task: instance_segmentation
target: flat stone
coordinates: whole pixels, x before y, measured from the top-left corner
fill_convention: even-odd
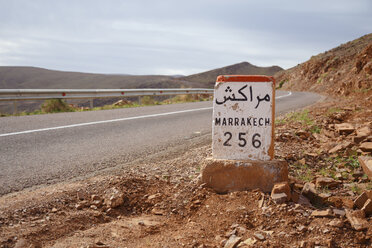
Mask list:
[[[271,194],[271,197],[273,201],[277,204],[281,204],[286,202],[288,198],[289,197],[285,194],[287,193],[277,193],[275,194]]]
[[[333,214],[336,216],[344,217],[346,214],[345,210],[341,209],[333,209]]]
[[[159,193],[156,194],[148,196],[148,200],[151,200],[156,198],[162,195]]]
[[[346,215],[347,219],[353,228],[354,229],[357,231],[361,231],[366,229],[369,227],[369,223],[368,222],[365,218],[365,214],[364,211],[360,210],[354,210],[356,211],[350,210],[346,210]]]
[[[326,177],[318,177],[316,180],[316,187],[321,188],[326,187],[330,189],[333,188],[337,187],[340,183],[341,182],[336,181],[332,178]]]
[[[341,134],[351,134],[355,129],[353,125],[349,123],[343,123],[341,124],[335,124],[335,128],[338,133]]]
[[[361,210],[363,210],[367,216],[371,215],[372,213],[372,200],[370,199],[368,199],[365,203]]]
[[[331,149],[330,148],[329,153],[337,153],[343,151],[344,149],[352,147],[354,145],[351,142],[347,141],[346,141],[341,144],[337,145]]]
[[[368,199],[368,197],[366,193],[367,192],[364,192],[361,194],[355,199],[354,204],[358,209],[362,209],[365,203]]]
[[[339,144],[340,145],[337,145],[328,151],[328,152],[332,154],[332,153],[336,153],[342,151],[344,149],[343,145]]]
[[[324,210],[314,210],[311,214],[311,216],[318,217],[332,217],[333,215],[331,209],[328,209]]]
[[[264,241],[265,240],[265,236],[261,233],[260,232],[256,232],[255,231],[254,236],[257,240]]]
[[[290,201],[291,197],[291,189],[288,182],[283,182],[279,183],[276,183],[273,188],[271,194],[272,197],[275,194],[285,193],[287,197],[287,201]]]
[[[281,161],[277,160],[267,161],[237,160],[229,160],[208,158],[203,162],[202,170],[201,183],[205,183],[205,186],[213,189],[218,193],[223,193],[256,189],[258,188],[264,192],[270,192],[275,184],[284,181],[288,181],[288,166],[286,161]]]
[[[371,128],[368,126],[364,126],[364,127],[357,129],[356,132],[357,136],[366,136],[366,137],[370,135],[372,132],[371,133]]]
[[[165,213],[165,211],[161,209],[155,208],[154,207],[151,211],[152,214],[157,215],[164,215]]]
[[[231,235],[229,239],[227,241],[224,246],[224,248],[234,248],[238,245],[242,238],[240,237],[235,236],[237,235]]]
[[[352,139],[353,143],[358,144],[364,141],[369,136],[358,136],[360,135],[352,137]]]
[[[340,228],[344,226],[344,224],[342,220],[338,219],[334,219],[328,223],[328,225],[334,227],[338,227]]]
[[[371,179],[372,179],[372,157],[362,156],[361,156],[357,158],[365,174],[367,174],[368,178]]]
[[[372,152],[372,142],[365,142],[363,143],[358,147],[363,151],[366,152]]]
[[[258,240],[251,238],[249,238],[247,239],[242,242],[237,246],[238,248],[241,247],[253,247],[254,245],[257,241]]]

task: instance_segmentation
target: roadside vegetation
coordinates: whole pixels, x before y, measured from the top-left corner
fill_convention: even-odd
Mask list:
[[[146,96],[140,97],[138,102],[130,101],[123,99],[116,102],[112,104],[91,108],[87,107],[80,107],[72,104],[68,104],[65,100],[61,99],[51,99],[47,100],[41,105],[40,109],[30,112],[24,111],[16,114],[12,114],[0,113],[0,117],[13,116],[17,116],[34,115],[54,113],[67,112],[78,112],[89,111],[106,110],[124,108],[142,107],[147,106],[162,105],[183,103],[190,102],[194,102],[207,101],[211,99],[208,94],[197,94],[193,95],[178,95],[165,100],[161,101],[156,100],[153,96]]]

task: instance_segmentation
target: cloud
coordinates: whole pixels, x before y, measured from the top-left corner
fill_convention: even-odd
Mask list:
[[[111,73],[152,74],[189,74],[244,61],[263,66],[278,65],[288,68],[306,60],[311,56],[363,35],[370,30],[372,3],[366,0],[352,1],[341,0],[337,1],[293,1],[205,0],[176,1],[166,0],[153,1],[147,0],[130,1],[68,0],[55,1],[39,0],[16,0],[10,1],[0,0],[0,64],[5,65],[26,65],[65,70]]]

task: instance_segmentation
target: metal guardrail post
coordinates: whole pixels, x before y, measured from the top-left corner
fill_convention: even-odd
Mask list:
[[[94,103],[93,100],[95,99],[91,98],[90,101],[90,109],[93,109],[94,105],[93,107]]]
[[[13,110],[14,115],[16,115],[18,111],[17,104],[18,104],[17,101],[14,101],[13,104],[14,109]]]

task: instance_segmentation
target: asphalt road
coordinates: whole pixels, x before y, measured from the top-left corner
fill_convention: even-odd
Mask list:
[[[168,147],[182,146],[185,141],[204,135],[206,139],[211,139],[210,135],[212,124],[212,102],[191,103],[111,110],[67,113],[14,117],[0,117],[0,195],[5,194],[41,184],[52,183],[81,176],[125,163],[147,155],[156,153]],[[318,94],[294,92],[290,93],[277,91],[276,110],[276,115],[309,105],[320,99]]]

